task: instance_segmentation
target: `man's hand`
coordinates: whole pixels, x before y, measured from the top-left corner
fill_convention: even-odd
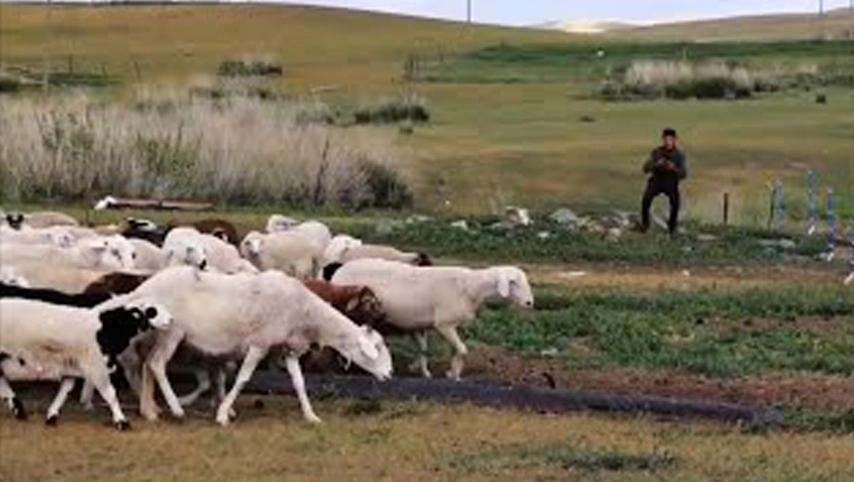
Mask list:
[[[665,158],[661,158],[655,161],[655,168],[662,170],[666,170],[671,171],[675,170],[675,165],[669,160]]]

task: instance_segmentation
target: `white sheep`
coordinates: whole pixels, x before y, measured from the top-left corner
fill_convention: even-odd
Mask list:
[[[266,229],[267,233],[281,232],[286,231],[298,225],[299,223],[296,219],[279,214],[275,214],[270,216],[266,225]]]
[[[243,356],[243,361],[232,388],[218,408],[216,421],[226,426],[235,400],[261,360],[273,349],[282,349],[286,354],[286,363],[305,418],[311,422],[319,422],[306,395],[299,357],[315,345],[332,347],[350,360],[382,380],[390,378],[392,369],[390,354],[381,336],[367,327],[359,327],[313,293],[299,281],[275,270],[256,274],[226,275],[195,270],[188,267],[173,267],[156,274],[133,292],[106,302],[104,307],[139,299],[155,299],[169,310],[173,317],[173,325],[159,339],[147,358],[143,372],[140,400],[141,414],[151,420],[157,417],[151,375],[155,378],[173,414],[183,418],[184,412],[166,376],[166,365],[181,342],[211,356]]]
[[[163,250],[152,243],[141,239],[132,238],[128,240],[133,246],[136,254],[135,261],[135,267],[139,270],[150,272],[154,272],[159,271],[167,266],[167,255]]]
[[[48,228],[33,228],[25,224],[18,229],[14,229],[7,225],[0,226],[0,243],[10,244],[36,245],[41,244],[48,244],[60,247],[69,247],[76,243],[77,239],[68,226],[56,226]]]
[[[182,227],[171,230],[164,240],[163,249],[167,257],[167,264],[171,266],[183,264],[194,265],[200,267],[208,267],[217,271],[230,274],[244,272],[257,272],[256,268],[248,261],[242,258],[236,247],[212,235],[199,233],[195,228]]]
[[[39,211],[41,212],[36,212],[24,214],[24,222],[31,227],[36,228],[45,228],[55,226],[79,226],[79,222],[75,218],[63,213],[51,211]]]
[[[66,248],[48,245],[40,245],[4,244],[0,245],[0,256],[5,264],[14,265],[21,262],[39,262],[45,265],[46,269],[61,266],[66,266],[87,269],[98,269],[113,270],[132,269],[134,265],[135,252],[132,244],[126,239],[120,236],[109,236],[84,239]]]
[[[320,263],[321,253],[313,243],[300,233],[289,231],[264,234],[253,230],[245,236],[240,245],[240,252],[243,257],[251,262],[260,270],[267,270],[274,269],[303,280],[313,279],[317,275]]]
[[[340,252],[336,261],[342,263],[346,263],[360,259],[380,259],[399,262],[416,266],[429,266],[433,264],[428,256],[422,253],[408,252],[402,251],[390,246],[371,244],[362,244],[345,248]]]
[[[335,272],[332,281],[337,284],[348,285],[364,285],[372,289],[379,299],[387,315],[387,321],[398,330],[415,334],[422,351],[418,361],[424,377],[430,377],[426,355],[426,331],[434,329],[442,335],[455,351],[448,377],[459,381],[463,367],[463,358],[468,352],[458,333],[457,328],[475,321],[479,307],[487,300],[505,300],[528,308],[533,307],[534,299],[526,274],[517,267],[495,267],[478,270],[459,267],[415,267],[403,263],[374,259],[363,259],[345,264]]]
[[[322,264],[325,266],[332,263],[341,262],[341,257],[343,252],[363,244],[362,240],[346,235],[337,235],[332,238],[323,253]]]
[[[74,384],[74,378],[83,378],[97,389],[111,409],[114,423],[119,429],[127,429],[129,425],[119,405],[114,388],[110,382],[110,366],[114,365],[116,356],[126,349],[134,338],[150,328],[165,329],[171,324],[171,315],[160,306],[141,300],[129,303],[115,305],[109,309],[89,309],[58,305],[22,298],[3,298],[0,302],[0,398],[4,399],[18,418],[25,418],[23,406],[9,385],[8,380],[61,380],[61,386],[47,413],[47,424],[55,424],[59,412]]]
[[[30,283],[22,273],[16,268],[12,266],[0,266],[0,283],[21,287],[30,287]]]

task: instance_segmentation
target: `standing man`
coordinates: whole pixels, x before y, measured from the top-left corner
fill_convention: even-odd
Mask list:
[[[676,131],[670,127],[662,132],[663,145],[653,150],[649,158],[643,165],[643,172],[649,176],[647,186],[642,199],[642,232],[646,232],[649,228],[650,222],[650,211],[654,198],[660,194],[666,194],[670,203],[670,216],[668,222],[668,226],[671,236],[675,234],[678,226],[678,221],[681,199],[679,188],[679,183],[687,177],[687,165],[686,156],[678,147],[678,137]]]

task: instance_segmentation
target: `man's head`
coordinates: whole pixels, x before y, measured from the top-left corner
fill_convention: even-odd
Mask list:
[[[678,138],[676,130],[672,128],[667,128],[663,130],[662,135],[663,142],[665,147],[669,149],[672,149],[676,147]]]

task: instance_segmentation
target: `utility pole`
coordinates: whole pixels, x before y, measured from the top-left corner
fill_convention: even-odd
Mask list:
[[[472,22],[472,1],[474,0],[467,0],[467,23],[471,24]]]
[[[43,50],[43,70],[42,87],[45,92],[48,92],[50,81],[50,70],[49,49],[52,39],[51,12],[52,1],[48,0],[46,5],[45,22],[45,44]]]
[[[854,40],[854,0],[849,0],[849,11],[851,23],[851,26],[849,32],[849,40]]]
[[[819,11],[820,33],[820,40],[826,40],[827,38],[825,14],[824,4],[824,0],[819,0]]]

